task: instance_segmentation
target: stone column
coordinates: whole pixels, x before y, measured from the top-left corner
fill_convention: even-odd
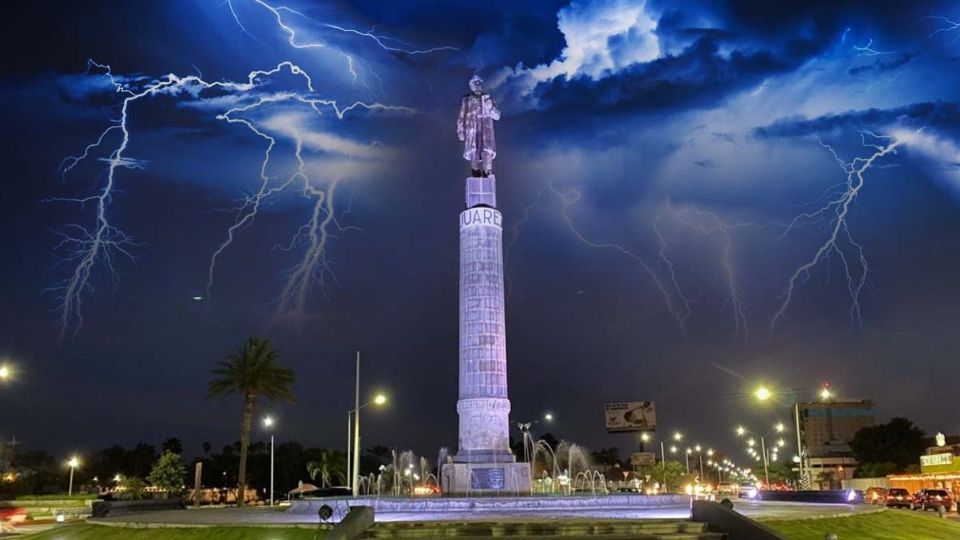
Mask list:
[[[496,208],[495,177],[485,178],[467,178],[466,183],[466,210],[460,214],[459,367],[459,400],[457,404],[459,419],[459,445],[452,463],[442,467],[442,482],[446,494],[496,493],[530,493],[530,469],[527,463],[517,463],[509,445],[509,424],[510,402],[508,398],[502,238],[502,215]]]

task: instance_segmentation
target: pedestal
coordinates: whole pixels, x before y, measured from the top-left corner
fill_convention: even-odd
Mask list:
[[[464,496],[471,495],[527,495],[531,493],[531,470],[528,463],[455,463],[444,464],[442,468],[441,479],[444,494]]]

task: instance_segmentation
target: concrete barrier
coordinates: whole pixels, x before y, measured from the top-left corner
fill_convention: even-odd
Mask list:
[[[355,540],[364,536],[367,530],[374,525],[374,508],[367,506],[352,506],[344,518],[332,529],[324,536],[325,540]]]
[[[706,523],[710,532],[718,532],[727,534],[727,540],[788,540],[772,529],[752,520],[735,511],[717,502],[699,500],[692,503],[692,519],[697,522]]]
[[[858,504],[863,503],[863,493],[858,490],[829,490],[789,491],[763,490],[758,492],[756,499],[767,501],[776,501],[810,503],[845,504]]]
[[[135,513],[148,512],[159,510],[172,510],[184,508],[183,502],[178,498],[171,499],[152,499],[121,501],[94,501],[92,505],[92,518],[98,518]]]

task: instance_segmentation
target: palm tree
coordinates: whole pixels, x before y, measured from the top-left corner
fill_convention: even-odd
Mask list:
[[[246,486],[246,469],[247,455],[253,418],[258,398],[262,396],[271,401],[296,402],[291,387],[294,380],[294,371],[279,365],[279,355],[267,339],[249,338],[242,347],[222,361],[210,372],[213,377],[208,386],[208,397],[240,394],[243,398],[243,407],[240,443],[241,443],[238,482],[239,491],[237,500],[239,506],[243,506]]]
[[[341,453],[326,449],[321,449],[317,460],[308,462],[306,466],[308,473],[312,479],[316,481],[319,477],[321,483],[321,487],[329,487],[332,483],[331,479],[336,478],[341,484],[345,483],[346,476],[344,472],[346,468],[346,463],[345,456]]]

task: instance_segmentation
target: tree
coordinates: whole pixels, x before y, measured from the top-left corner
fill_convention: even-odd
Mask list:
[[[768,470],[767,474],[771,483],[787,483],[796,482],[799,478],[798,473],[790,463],[780,461],[778,462],[772,462],[768,464]]]
[[[678,491],[682,491],[682,485],[689,483],[693,483],[695,479],[694,475],[687,476],[685,466],[679,462],[673,460],[669,461],[652,464],[642,465],[635,468],[634,473],[641,479],[651,485],[654,483],[659,483],[662,490],[669,492]]]
[[[901,417],[895,417],[885,424],[880,424],[864,428],[858,431],[850,442],[850,446],[854,456],[860,465],[866,464],[893,463],[897,471],[906,471],[910,465],[915,465],[924,450],[924,432],[911,421]]]
[[[122,489],[118,492],[117,497],[122,500],[139,500],[144,498],[144,491],[146,486],[144,482],[141,478],[131,476],[122,478],[119,487]]]
[[[172,493],[178,493],[182,488],[184,479],[187,473],[185,464],[183,462],[180,455],[166,450],[159,458],[153,467],[147,479],[152,485],[162,490],[167,494]]]
[[[246,475],[247,455],[253,418],[258,398],[263,397],[271,401],[283,401],[294,403],[295,399],[291,387],[294,381],[294,371],[279,365],[279,355],[267,339],[249,338],[241,348],[221,362],[210,372],[213,377],[208,386],[208,397],[240,394],[243,400],[240,440],[240,453],[238,479],[238,505],[243,506],[246,489]]]
[[[183,452],[182,443],[177,437],[166,438],[161,447],[161,452],[166,452],[168,451],[177,454],[182,455]]]
[[[854,476],[858,478],[875,478],[884,477],[888,475],[893,474],[897,471],[897,466],[893,463],[886,462],[884,463],[859,463],[854,472]]]
[[[334,478],[341,484],[346,484],[346,464],[345,455],[328,449],[321,449],[316,460],[310,461],[306,464],[306,468],[311,478],[316,481],[319,478],[322,487],[327,487],[331,485]]]

